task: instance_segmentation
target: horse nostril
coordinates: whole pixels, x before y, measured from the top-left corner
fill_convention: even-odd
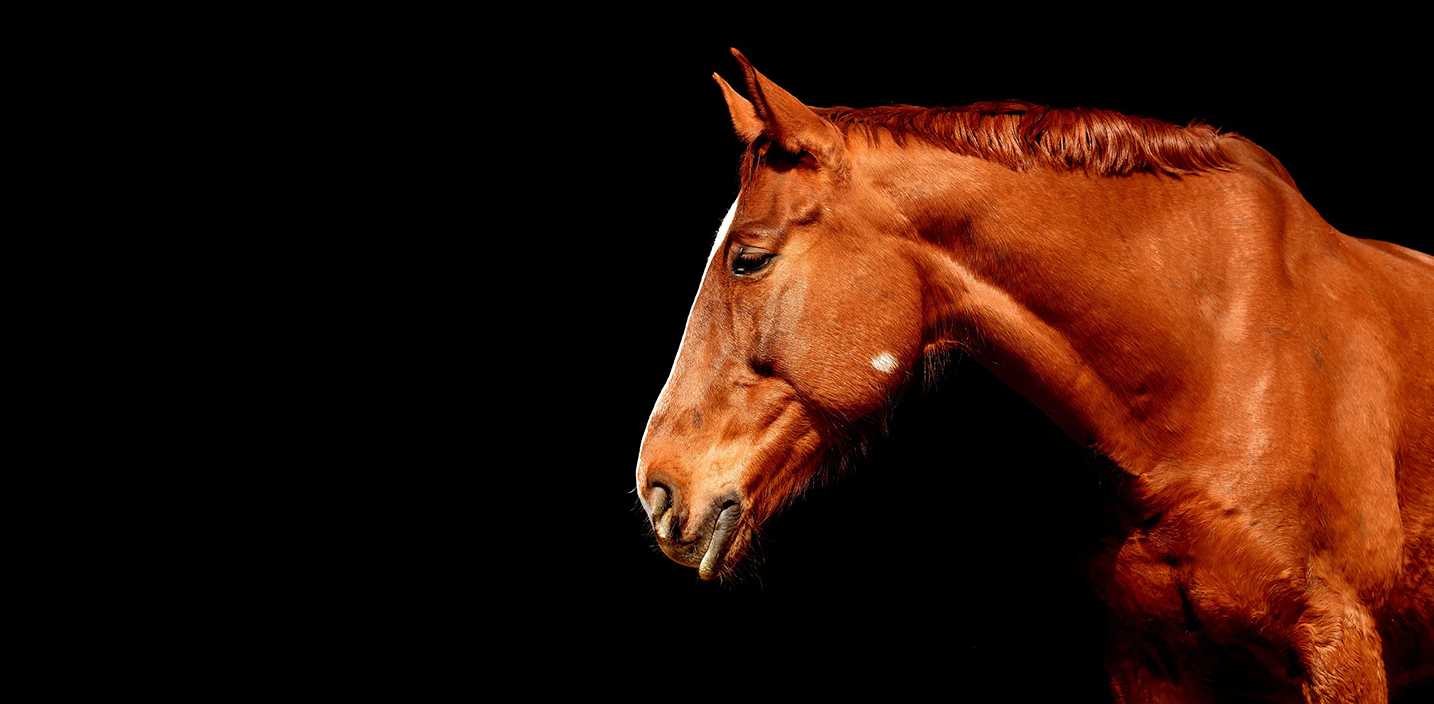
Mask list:
[[[650,520],[660,541],[666,541],[674,538],[677,534],[677,512],[673,510],[675,501],[673,494],[667,486],[659,482],[654,482],[648,497],[651,510]]]
[[[666,511],[660,516],[655,516],[653,520],[655,531],[660,541],[675,541],[680,539],[680,535],[681,527],[675,511]]]
[[[650,495],[649,501],[652,508],[652,518],[655,520],[667,511],[671,506],[671,494],[667,487],[659,483],[654,483],[652,491]]]

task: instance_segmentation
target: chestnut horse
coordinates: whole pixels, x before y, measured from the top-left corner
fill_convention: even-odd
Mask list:
[[[1098,110],[1056,110],[1013,101],[956,108],[809,108],[761,74],[734,50],[745,76],[747,98],[716,76],[744,150],[740,193],[719,231],[672,370],[647,424],[636,474],[638,494],[664,553],[713,580],[742,559],[759,527],[819,472],[836,450],[858,444],[931,357],[953,349],[971,355],[1048,414],[1069,436],[1109,458],[1123,477],[1113,519],[1121,530],[1090,563],[1091,579],[1110,612],[1106,661],[1118,702],[1206,702],[1233,687],[1280,700],[1384,702],[1390,689],[1434,674],[1434,318],[1434,258],[1384,242],[1355,239],[1337,232],[1305,201],[1278,160],[1248,140],[1201,125],[1182,127]]]

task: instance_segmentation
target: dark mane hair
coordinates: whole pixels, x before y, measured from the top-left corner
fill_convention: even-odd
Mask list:
[[[1227,167],[1231,161],[1219,147],[1220,131],[1197,121],[1184,128],[1160,120],[1122,115],[1112,111],[1089,109],[1058,109],[1012,100],[975,103],[969,106],[929,108],[905,105],[867,108],[832,107],[812,109],[847,134],[856,129],[874,142],[883,129],[899,144],[912,137],[962,154],[994,161],[1017,171],[1043,165],[1064,170],[1086,170],[1097,175],[1116,176],[1139,172],[1186,174]]]

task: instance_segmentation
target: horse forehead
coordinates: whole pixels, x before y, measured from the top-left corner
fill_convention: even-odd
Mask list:
[[[755,178],[743,188],[737,216],[734,225],[734,230],[774,228],[797,221],[809,220],[814,216],[826,197],[820,180],[806,175],[788,173],[784,174],[770,174]]]

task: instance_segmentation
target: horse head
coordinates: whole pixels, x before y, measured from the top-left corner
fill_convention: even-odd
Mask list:
[[[739,138],[746,144],[740,193],[718,233],[672,371],[647,423],[636,474],[638,496],[654,527],[660,548],[673,560],[695,568],[707,580],[728,572],[746,553],[759,526],[798,493],[877,416],[903,388],[925,353],[923,274],[912,225],[882,197],[862,167],[863,142],[846,139],[843,132],[760,73],[734,49],[746,79],[746,99],[715,74]]]

